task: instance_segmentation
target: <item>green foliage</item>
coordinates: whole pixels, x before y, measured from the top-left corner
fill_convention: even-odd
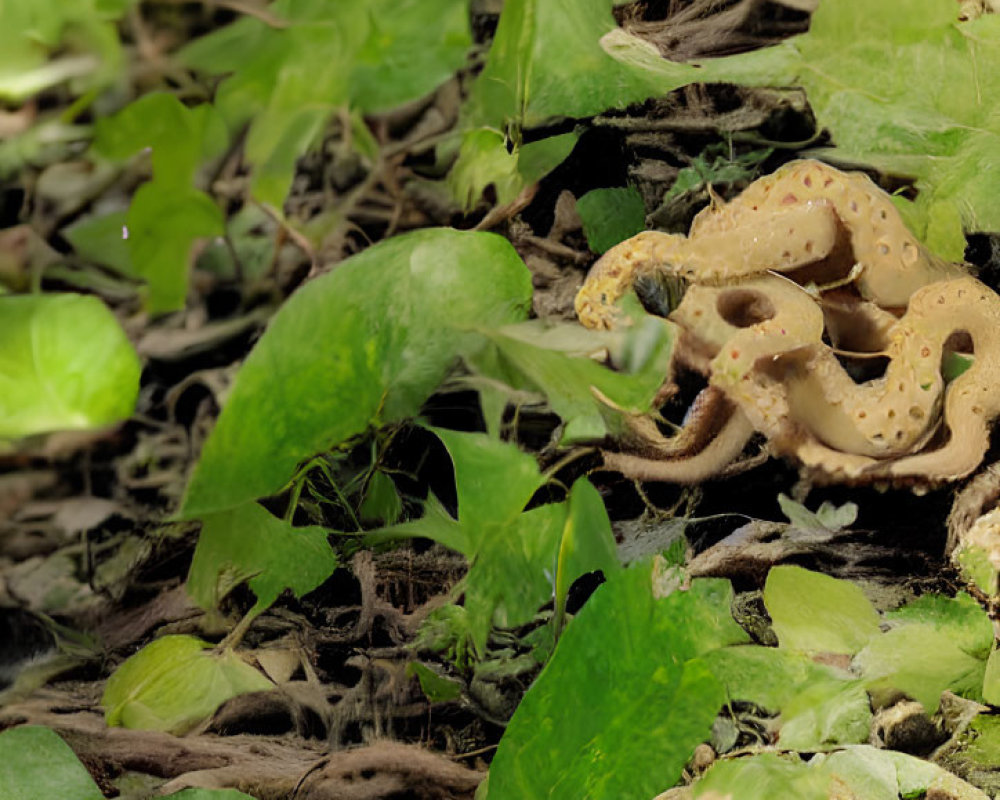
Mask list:
[[[242,693],[271,690],[273,683],[231,651],[211,652],[209,643],[190,636],[171,635],[157,639],[121,664],[108,679],[102,701],[108,726],[164,731],[180,735],[189,730],[213,713],[223,702]]]
[[[297,598],[313,590],[332,574],[337,565],[337,558],[327,541],[327,531],[317,526],[298,528],[274,516],[253,501],[224,511],[206,515],[188,575],[187,589],[194,601],[203,608],[212,610],[233,587],[247,580],[257,599],[249,614],[255,616],[268,608],[287,587]]]
[[[617,244],[645,229],[645,207],[642,197],[634,187],[623,187],[591,190],[578,199],[576,208],[582,222],[588,245],[592,251],[601,254]]]
[[[674,336],[674,327],[643,312],[623,339],[588,337],[579,326],[573,326],[574,336],[567,343],[532,322],[485,332],[490,344],[468,359],[478,375],[494,379],[493,387],[508,387],[507,394],[513,398],[525,392],[540,392],[563,421],[562,444],[599,439],[622,428],[622,413],[649,413],[656,393],[667,373]],[[613,346],[621,371],[612,371],[578,352],[588,342]],[[559,335],[558,328],[550,332]]]
[[[876,690],[888,688],[901,690],[922,703],[930,713],[937,710],[941,693],[946,689],[973,699],[982,699],[987,660],[993,644],[992,624],[974,599],[963,593],[954,598],[934,597],[922,598],[886,616],[893,627],[883,635],[873,638],[857,656],[855,662],[871,688]]]
[[[524,512],[525,506],[545,480],[533,457],[484,434],[434,430],[445,444],[454,464],[459,518],[453,519],[433,496],[427,503],[424,517],[371,533],[369,541],[406,537],[426,537],[464,554],[471,564],[465,580],[465,609],[453,631],[454,638],[469,637],[474,650],[482,655],[491,626],[511,627],[529,622],[555,591],[557,607],[562,610],[571,583],[582,574],[600,569],[608,576],[619,569],[606,510],[595,488],[585,479],[578,480],[571,489],[568,502],[547,504]],[[465,645],[458,641],[455,652],[465,652]]]
[[[738,797],[742,800],[768,800],[773,797],[789,797],[819,800],[829,797],[849,796],[873,800],[895,800],[919,797],[938,791],[943,796],[973,800],[986,800],[986,795],[936,765],[910,755],[865,745],[855,745],[827,755],[819,755],[805,763],[793,757],[764,753],[736,760],[719,760],[694,787],[694,798]],[[839,789],[832,782],[835,778]]]
[[[806,652],[822,652],[854,654],[879,632],[879,616],[859,587],[849,582],[839,580],[795,566],[777,566],[770,571],[764,588],[764,599],[781,647]]]
[[[696,745],[708,736],[712,721],[725,695],[700,656],[720,647],[744,641],[746,636],[730,617],[731,588],[724,580],[696,580],[689,589],[658,598],[653,591],[657,578],[648,561],[611,577],[580,611],[560,641],[554,656],[529,690],[506,730],[491,767],[486,799],[569,797],[647,799],[675,782]]]
[[[178,56],[187,65],[213,74],[230,74],[219,87],[215,103],[232,132],[249,122],[245,154],[254,167],[251,188],[254,197],[280,212],[293,177],[296,160],[318,139],[327,123],[338,109],[348,107],[367,114],[384,111],[429,93],[463,65],[470,42],[467,0],[366,0],[360,3],[331,3],[320,0],[276,0],[267,11],[286,23],[277,27],[247,16],[186,46]]]
[[[461,142],[457,159],[448,174],[447,181],[455,198],[467,209],[474,206],[484,188],[493,185],[496,195],[496,203],[501,206],[512,202],[523,189],[543,177],[569,155],[578,138],[574,132],[546,138],[520,146],[512,152],[508,152],[506,136],[494,129],[479,128],[466,133]]]
[[[452,679],[439,675],[426,665],[419,662],[414,661],[407,664],[406,670],[407,676],[416,676],[423,692],[430,702],[434,703],[457,699],[461,694],[462,687],[460,683]]]
[[[67,81],[75,93],[105,87],[119,78],[122,59],[122,49],[114,22],[124,14],[135,0],[5,0],[0,6],[0,100],[22,101],[44,90]]]
[[[53,731],[46,727],[30,725],[22,725],[0,732],[0,796],[7,800],[38,800],[42,798],[72,798],[76,800],[101,800],[104,796],[68,745]]]
[[[508,241],[492,234],[429,228],[381,242],[300,289],[281,308],[244,363],[192,477],[180,513],[187,517],[199,516],[232,507],[281,490],[301,462],[319,452],[330,450],[371,427],[414,416],[459,354],[475,345],[477,335],[463,331],[473,325],[499,325],[523,319],[531,300],[530,275]]]
[[[603,37],[613,34],[627,35],[616,26],[608,0],[509,0],[505,4],[484,68],[474,84],[463,112],[463,140],[453,172],[463,178],[453,185],[459,201],[470,207],[489,184],[495,185],[500,205],[512,200],[521,189],[554,168],[569,153],[570,145],[561,150],[544,139],[522,146],[520,131],[559,117],[585,117],[664,93],[660,76],[650,76],[616,60],[605,51]],[[519,163],[531,157],[539,169],[534,177],[526,175]],[[545,158],[537,158],[542,147]],[[689,66],[684,75],[695,72]]]
[[[770,800],[777,797],[793,797],[797,800],[826,800],[830,795],[832,778],[829,773],[810,768],[799,760],[770,753],[762,753],[750,758],[716,762],[695,786],[694,798],[738,797],[742,800]]]
[[[140,363],[125,334],[105,305],[95,297],[71,294],[49,295],[5,295],[0,298],[0,439],[18,437],[58,430],[99,428],[127,418],[133,411],[138,391]]]
[[[920,192],[915,205],[899,198],[898,204],[917,235],[942,256],[961,260],[964,246],[962,226],[969,230],[1000,230],[1000,200],[993,188],[1000,179],[1000,119],[994,111],[1000,104],[1000,85],[988,78],[1000,69],[1000,17],[988,15],[957,25],[955,7],[937,0],[905,0],[875,9],[864,0],[825,0],[813,14],[809,32],[770,48],[702,63],[693,80],[804,87],[820,126],[830,129],[836,146],[825,155],[913,177]],[[677,87],[678,65],[654,57],[638,58],[634,49],[621,51],[621,57],[648,74],[661,74],[663,90]]]
[[[153,177],[135,193],[125,219],[128,260],[134,274],[146,280],[149,286],[148,306],[153,313],[181,309],[186,299],[190,253],[196,239],[225,233],[222,213],[209,196],[193,187],[196,172],[205,161],[220,154],[226,146],[226,132],[221,120],[211,105],[203,104],[189,109],[171,94],[151,92],[111,117],[98,121],[93,149],[101,157],[121,162],[142,151],[150,151]],[[84,229],[85,234],[107,233],[106,229]],[[118,254],[114,266],[125,266],[125,261]]]
[[[747,152],[732,158],[729,144],[719,143],[708,147],[691,161],[691,165],[680,170],[674,182],[663,198],[665,204],[673,198],[689,192],[694,192],[720,184],[730,185],[748,182],[753,179],[760,163],[770,156],[773,150],[768,148]]]
[[[868,739],[871,719],[870,702],[862,681],[854,675],[814,661],[806,654],[779,648],[743,646],[721,649],[705,655],[705,659],[713,674],[723,683],[730,699],[750,702],[780,715],[776,722],[782,745],[786,749],[808,751],[836,745],[862,742]]]

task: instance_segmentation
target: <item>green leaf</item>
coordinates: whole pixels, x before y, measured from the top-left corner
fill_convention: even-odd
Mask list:
[[[993,645],[993,628],[988,616],[975,600],[964,592],[953,598],[928,594],[884,617],[896,627],[875,638],[856,657],[855,664],[861,671],[868,685],[875,690],[888,688],[903,691],[922,703],[931,714],[937,708],[941,692],[948,689],[960,695],[977,699],[982,696],[987,660]]]
[[[409,677],[416,676],[425,695],[432,703],[444,702],[458,698],[462,691],[461,683],[451,678],[443,677],[421,662],[413,661],[407,664],[406,673]]]
[[[781,647],[806,652],[855,653],[879,633],[879,616],[860,588],[853,584],[795,566],[779,566],[771,569],[765,584],[764,600]]]
[[[850,526],[857,519],[858,507],[854,502],[848,502],[838,507],[827,501],[823,502],[816,512],[809,511],[804,505],[793,500],[783,493],[779,493],[777,499],[782,512],[793,526],[801,530],[821,530],[836,531]]]
[[[0,298],[0,438],[17,437],[58,430],[76,430],[97,428],[117,422],[131,415],[136,401],[141,365],[125,334],[105,305],[95,297],[71,294],[5,295]]]
[[[63,739],[48,727],[30,725],[21,725],[0,732],[0,796],[7,800],[39,800],[43,798],[72,798],[76,800],[100,800],[104,797],[86,769]]]
[[[487,525],[507,522],[519,516],[533,495],[544,482],[544,477],[540,474],[536,459],[513,444],[495,440],[480,433],[469,433],[437,428],[432,430],[444,444],[454,464],[459,521],[471,532]]]
[[[830,795],[832,779],[831,774],[813,768],[797,759],[770,753],[762,753],[749,758],[717,761],[695,785],[693,794],[694,798],[738,798],[742,800],[769,800],[780,797],[795,798],[799,800],[827,800]]]
[[[864,0],[831,0],[821,3],[811,19],[809,32],[762,51],[702,62],[699,80],[804,87],[820,128],[830,129],[836,147],[819,153],[850,163],[860,163],[915,178],[919,196],[905,216],[918,235],[941,256],[961,261],[964,245],[962,230],[1000,230],[1000,199],[994,189],[1000,177],[1000,119],[994,111],[1000,104],[1000,85],[988,78],[1000,69],[1000,17],[987,14],[971,22],[956,24],[954,7],[936,0],[904,0],[875,10]],[[636,69],[662,75],[664,89],[676,88],[676,64],[653,58],[630,60]],[[932,91],[915,91],[914,86],[934,86]]]
[[[501,330],[486,332],[492,346],[479,351],[469,360],[476,372],[517,390],[529,389],[542,392],[553,409],[565,422],[561,443],[600,439],[620,424],[620,413],[647,413],[667,371],[674,338],[672,328],[661,320],[644,314],[642,319],[630,329],[622,358],[628,361],[625,372],[612,371],[585,356],[572,355],[552,346],[538,333],[537,326],[512,326]],[[610,407],[594,393],[594,388],[617,408]]]
[[[644,230],[646,213],[642,195],[632,186],[620,188],[595,189],[584,194],[577,202],[577,211],[581,219],[589,248],[594,252],[602,254],[615,245]]]
[[[746,639],[730,615],[731,589],[726,581],[695,580],[688,591],[677,591],[662,599],[654,596],[650,562],[615,574],[603,584],[569,625],[548,665],[530,688],[505,731],[491,767],[487,798],[589,797],[596,798],[647,799],[675,783],[695,746],[709,735],[712,722],[725,696],[722,689],[699,656],[713,649]]]
[[[391,525],[397,522],[402,513],[402,503],[394,482],[388,475],[380,470],[376,470],[371,476],[368,482],[363,500],[359,508],[359,515],[362,520],[368,522],[378,522]]]
[[[997,654],[998,651],[994,648],[990,653],[988,657],[984,672],[982,695],[985,702],[995,706],[1000,700],[1000,658]]]
[[[494,186],[497,206],[512,203],[524,188],[539,180],[567,157],[573,149],[578,137],[575,132],[546,138],[508,150],[507,138],[496,130],[488,128],[476,128],[465,133],[460,144],[458,157],[448,174],[447,181],[454,197],[466,210],[474,207],[485,187]]]
[[[247,159],[255,166],[251,184],[254,197],[280,212],[291,183],[297,161],[318,139],[337,110],[348,105],[366,114],[384,111],[428,94],[464,65],[470,40],[466,0],[371,0],[350,4],[280,0],[269,5],[267,12],[287,22],[281,26],[268,25],[260,19],[245,17],[186,46],[178,55],[185,64],[215,74],[230,73],[219,88],[216,103],[233,133],[250,121],[246,147]]]
[[[965,592],[960,592],[953,598],[937,594],[924,595],[898,609],[885,613],[884,618],[895,625],[914,624],[926,624],[947,634],[960,649],[979,659],[985,659],[990,652],[994,643],[993,625],[988,614],[972,596]]]
[[[122,49],[114,20],[121,17],[134,0],[109,3],[104,0],[34,0],[30,2],[5,2],[0,5],[0,100],[19,102],[49,88],[68,81],[73,92],[78,93],[105,87],[118,79],[122,65]]]
[[[914,798],[933,795],[961,800],[988,800],[987,795],[934,763],[900,752],[878,749],[869,745],[854,745],[830,754],[821,754],[809,765],[834,775],[847,786],[854,796],[868,800],[895,800],[899,797]]]
[[[575,580],[584,574],[600,569],[607,579],[620,569],[614,537],[605,504],[600,494],[590,481],[580,477],[571,487],[569,499],[569,511],[560,541],[556,572],[555,594],[558,613],[562,614],[570,587]]]
[[[721,649],[708,654],[704,658],[711,671],[724,684],[729,700],[751,702],[773,712],[780,712],[779,735],[782,747],[793,750],[817,750],[831,746],[866,741],[870,732],[871,714],[870,702],[862,681],[826,665],[818,664],[804,654],[779,648],[741,646]]]
[[[612,33],[628,47],[633,47],[656,56],[655,48],[617,28],[608,0],[509,0],[504,6],[485,67],[473,87],[468,103],[467,115],[478,125],[504,131],[509,123],[526,128],[538,125],[554,117],[583,117],[596,114],[613,107],[622,108],[627,105],[667,91],[658,75],[653,77],[609,54],[607,36]],[[679,85],[696,80],[698,70],[688,65],[675,64]]]
[[[219,117],[210,105],[204,104],[191,108],[186,107],[173,95],[155,91],[144,96],[113,116],[98,121],[93,149],[96,154],[117,161],[124,160],[143,150],[151,151],[153,179],[140,187],[134,196],[126,217],[125,230],[131,274],[144,278],[149,285],[148,307],[154,314],[183,308],[187,291],[190,254],[196,239],[224,234],[223,214],[209,196],[192,187],[196,172],[204,161],[221,153],[226,144],[226,134]]]
[[[158,181],[150,181],[139,188],[133,197],[127,216],[129,255],[136,275],[145,279],[149,286],[148,308],[153,314],[183,308],[186,299],[192,247],[197,239],[224,234],[224,223],[222,212],[208,196],[194,189],[161,185]]]
[[[367,114],[386,111],[428,94],[464,66],[470,43],[468,0],[370,0],[354,6],[348,13],[359,13],[357,5],[361,5],[369,16],[370,31],[358,53],[350,80],[352,106]]]
[[[854,664],[860,670],[870,689],[890,689],[902,691],[922,704],[928,713],[935,713],[939,705],[941,693],[947,689],[970,699],[981,699],[986,665],[986,658],[978,658],[963,650],[949,631],[929,624],[908,624],[876,637],[856,656]]]
[[[491,626],[511,627],[528,622],[554,594],[561,609],[571,583],[582,574],[600,569],[608,576],[619,568],[612,533],[603,502],[596,490],[585,479],[575,482],[568,502],[545,505],[523,513],[527,503],[544,481],[534,458],[514,446],[483,434],[433,429],[446,446],[454,464],[459,518],[454,521],[434,498],[426,504],[423,518],[380,530],[369,536],[369,541],[403,537],[426,537],[464,553],[471,563],[465,582],[465,615],[462,620],[463,632],[469,634],[476,651],[483,652]]]
[[[155,640],[120,665],[108,680],[102,700],[108,725],[137,729],[165,731],[179,735],[189,730],[209,716],[225,701],[240,694],[271,689],[274,684],[230,650],[221,653],[209,652],[211,644],[190,636],[172,635]]]
[[[234,586],[246,579],[257,599],[249,614],[256,615],[268,608],[286,588],[298,598],[316,588],[332,574],[337,565],[337,559],[327,540],[328,531],[318,526],[297,528],[285,521],[275,517],[256,503],[251,502],[222,512],[206,515],[188,575],[188,592],[199,607],[212,610]]]
[[[474,344],[478,337],[463,331],[474,325],[500,325],[524,318],[531,298],[530,275],[508,241],[492,234],[430,228],[383,241],[298,290],[281,308],[244,363],[192,477],[180,513],[190,518],[230,507],[279,491],[299,464],[316,453],[332,449],[373,425],[390,423],[414,415],[460,353]]]

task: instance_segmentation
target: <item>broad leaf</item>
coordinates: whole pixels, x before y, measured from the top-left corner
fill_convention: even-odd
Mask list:
[[[879,615],[860,589],[854,584],[794,566],[777,566],[770,571],[764,588],[764,600],[781,647],[799,651],[854,654],[879,633]]]
[[[693,797],[713,800],[717,798],[738,798],[742,800],[769,800],[780,797],[795,798],[799,800],[827,800],[830,796],[832,778],[829,773],[809,767],[795,757],[785,757],[770,753],[760,753],[749,758],[717,761],[694,786]]]
[[[601,254],[617,244],[644,230],[646,214],[642,197],[634,187],[595,189],[584,194],[577,202],[576,208],[582,222],[589,248],[594,252]]]
[[[959,695],[978,700],[982,698],[982,690],[986,667],[986,659],[973,656],[961,648],[949,632],[928,624],[910,624],[892,630],[873,639],[856,657],[854,663],[871,689],[890,689],[902,691],[922,704],[929,713],[936,713],[942,692],[948,689]]]
[[[645,314],[630,330],[622,352],[624,371],[616,372],[605,367],[588,357],[565,352],[548,345],[536,327],[516,326],[487,333],[492,346],[479,351],[470,362],[476,372],[517,390],[540,391],[565,424],[562,436],[563,443],[597,439],[621,429],[621,413],[648,413],[654,398],[667,372],[673,340],[673,329],[660,319]]]
[[[506,730],[491,767],[487,798],[587,797],[596,800],[648,798],[673,785],[696,745],[709,735],[712,722],[726,694],[699,656],[713,649],[745,640],[745,635],[730,617],[731,589],[726,581],[696,580],[688,591],[676,591],[664,598],[653,596],[654,577],[648,563],[618,573],[600,587],[566,630],[550,662],[530,688]]]
[[[39,800],[43,798],[72,798],[76,800],[101,800],[104,796],[87,771],[67,744],[50,728],[32,725],[22,725],[0,732],[0,796],[6,800]]]
[[[255,615],[269,607],[287,587],[297,598],[313,590],[329,577],[337,566],[337,558],[327,541],[327,530],[317,526],[297,528],[271,514],[256,503],[250,502],[234,508],[206,516],[189,571],[187,589],[196,603],[204,609],[215,608],[228,591],[245,579],[258,599],[249,613]]]
[[[705,655],[705,660],[712,672],[724,685],[730,700],[751,702],[773,712],[780,712],[778,735],[783,748],[798,750],[817,750],[833,745],[862,742],[868,739],[871,719],[870,702],[862,682],[854,677],[814,661],[804,654],[779,648],[743,646],[721,649]]]
[[[70,294],[52,295],[7,295],[0,297],[0,439],[18,437],[58,430],[99,428],[127,418],[133,411],[138,391],[140,363],[125,334],[106,306],[96,297]]]
[[[478,339],[465,330],[474,325],[501,325],[524,318],[531,299],[530,275],[508,241],[493,234],[427,229],[381,242],[298,290],[281,308],[244,363],[188,487],[181,513],[188,518],[227,508],[279,491],[301,462],[319,452],[330,450],[374,425],[396,421],[416,414],[457,356]]]
[[[274,687],[271,682],[232,651],[210,652],[211,644],[190,636],[170,635],[156,640],[125,661],[109,678],[102,699],[107,725],[183,734],[211,715],[223,702],[237,695],[255,691],[265,691]]]

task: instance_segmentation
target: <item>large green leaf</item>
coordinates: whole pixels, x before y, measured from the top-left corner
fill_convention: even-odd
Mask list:
[[[965,800],[987,800],[986,794],[937,765],[911,755],[864,745],[854,745],[830,754],[819,754],[806,763],[797,758],[768,753],[759,753],[747,758],[717,761],[694,786],[693,797],[708,800],[733,797],[742,800],[768,800],[779,796],[801,800],[825,800],[829,797],[848,797],[869,800],[894,800],[934,795]]]
[[[474,325],[502,325],[525,317],[531,298],[530,275],[508,241],[492,234],[429,228],[381,242],[300,289],[283,306],[244,363],[189,484],[181,512],[189,518],[224,509],[279,491],[292,475],[296,465],[315,454],[332,448],[373,426],[415,415],[458,355],[477,341],[476,335],[465,330]]]
[[[648,562],[616,574],[599,589],[567,628],[552,659],[526,694],[504,734],[491,767],[486,798],[590,798],[594,800],[645,800],[673,785],[697,744],[709,735],[712,721],[725,698],[724,690],[699,656],[716,648],[744,641],[746,636],[730,617],[731,589],[727,581],[696,580],[689,589],[658,598],[654,593],[655,576]]]
[[[270,690],[274,684],[232,651],[210,652],[210,643],[190,636],[171,635],[157,639],[121,664],[108,680],[102,699],[107,725],[138,729],[157,730],[180,734],[186,732],[213,713],[218,706],[232,697],[249,692]]]
[[[962,592],[956,598],[928,595],[884,616],[893,627],[883,635],[872,639],[856,657],[855,664],[871,688],[901,690],[922,703],[929,712],[936,711],[942,691],[947,689],[966,697],[982,700],[984,679],[994,639],[992,624],[987,614],[972,597]]]
[[[298,528],[274,516],[256,503],[250,502],[231,509],[206,515],[189,571],[187,589],[197,604],[206,609],[215,608],[224,595],[236,585],[247,579],[257,599],[249,614],[256,615],[269,607],[287,587],[299,598],[318,586],[332,574],[337,565],[337,558],[327,541],[327,530],[317,526]]]
[[[7,295],[0,297],[0,438],[10,438],[63,429],[85,429],[101,427],[127,418],[133,411],[138,391],[140,363],[125,334],[106,306],[96,297],[71,294],[53,295]]]
[[[705,655],[705,660],[712,672],[724,685],[729,699],[751,702],[773,712],[780,712],[778,731],[782,747],[795,750],[816,750],[835,745],[866,741],[869,735],[871,718],[870,702],[862,681],[855,677],[814,661],[804,654],[779,648],[742,646],[721,649]]]
[[[39,800],[43,798],[72,798],[76,800],[101,800],[104,796],[68,745],[52,730],[41,726],[25,725],[11,728],[0,734],[0,796],[6,800]]]
[[[771,619],[781,647],[799,651],[854,654],[879,633],[879,615],[859,587],[854,584],[795,566],[777,566],[770,571],[764,588],[764,601]]]
[[[794,757],[785,757],[770,753],[761,753],[749,758],[730,760],[721,760],[715,763],[694,787],[693,797],[708,800],[738,797],[742,800],[768,800],[779,797],[795,798],[799,800],[827,800],[830,794],[832,776],[827,772],[811,768]]]
[[[610,0],[508,0],[505,4],[485,66],[473,87],[466,111],[472,125],[504,130],[511,124],[515,127],[533,127],[554,117],[585,117],[615,107],[620,108],[666,91],[660,74],[650,74],[609,55],[601,39],[612,32],[628,37],[615,24]],[[679,85],[696,80],[694,67],[678,65]],[[656,52],[650,45],[634,40],[637,45]]]

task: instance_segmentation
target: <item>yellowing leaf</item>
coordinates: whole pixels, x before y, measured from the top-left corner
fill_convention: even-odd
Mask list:
[[[172,635],[155,640],[120,665],[108,680],[102,700],[107,725],[183,734],[211,715],[219,705],[232,697],[249,692],[273,689],[271,682],[232,651],[210,652],[211,644],[190,636]]]

